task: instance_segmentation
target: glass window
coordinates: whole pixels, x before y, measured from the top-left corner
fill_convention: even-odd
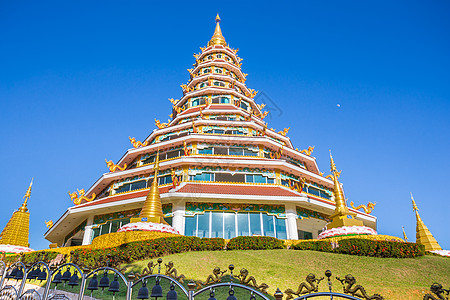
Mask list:
[[[113,224],[111,224],[111,228],[110,232],[112,233],[113,232],[117,232],[118,228],[119,230],[120,224],[120,220],[115,220],[110,222]]]
[[[247,174],[246,177],[246,182],[249,183],[253,183],[254,182],[253,179],[253,175],[251,175]]]
[[[243,154],[243,148],[236,148],[230,147],[229,150],[229,155],[233,155],[242,156]]]
[[[213,154],[212,152],[212,148],[205,148],[203,149],[198,149],[198,153],[201,154]]]
[[[267,236],[275,237],[274,226],[274,216],[268,215],[264,213],[262,214],[263,222],[264,235]]]
[[[224,104],[228,104],[230,103],[230,99],[226,97],[221,97],[220,99],[220,103]],[[224,85],[223,85],[221,86],[226,86]]]
[[[266,177],[263,176],[258,174],[254,174],[256,175],[253,175],[254,182],[257,183],[266,183]]]
[[[249,213],[250,221],[250,231],[251,235],[262,235],[261,228],[261,224],[260,213]]]
[[[247,102],[246,104],[244,101],[241,101],[240,106],[242,108],[245,110],[249,109],[248,108]]]
[[[190,180],[199,181],[213,181],[213,174],[209,173],[200,173],[202,174],[197,174],[194,176],[190,176]]]
[[[252,151],[248,149],[244,149],[244,155],[247,156],[256,156],[259,154],[256,152]]]
[[[267,178],[267,183],[270,184],[274,184],[274,179],[272,178]]]
[[[170,225],[171,227],[172,225],[172,221],[173,217],[167,217],[163,219]]]
[[[133,182],[131,185],[131,189],[130,189],[131,191],[139,189],[146,188],[147,184],[146,180],[140,180],[142,181]]]
[[[238,224],[238,235],[241,236],[248,236],[249,234],[249,220],[248,213],[239,213],[237,214]]]
[[[211,224],[211,238],[222,237],[223,237],[223,212],[211,212],[211,219],[212,217]]]
[[[187,216],[185,218],[185,235],[188,236],[195,236],[196,232],[196,216],[191,217]]]
[[[275,217],[276,236],[279,239],[287,239],[286,222],[286,220],[284,219],[280,219]]]
[[[205,212],[205,214],[202,214],[196,215],[197,219],[197,236],[202,238],[203,237],[209,237],[209,220],[210,214],[209,212]]]
[[[214,154],[219,155],[227,155],[228,153],[228,148],[224,147],[214,147]]]
[[[94,228],[93,230],[92,239],[93,239],[99,236],[100,235],[100,231],[101,229],[99,226],[98,228]]]
[[[236,236],[235,223],[236,214],[234,213],[223,213],[224,223],[224,234],[223,238],[228,239],[234,238]],[[247,222],[247,226],[248,228],[248,224]],[[248,231],[247,229],[247,233],[248,235]]]

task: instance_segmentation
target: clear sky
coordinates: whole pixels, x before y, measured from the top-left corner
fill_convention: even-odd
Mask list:
[[[230,46],[241,49],[238,54],[243,58],[243,71],[249,74],[246,85],[263,93],[273,111],[266,119],[271,127],[280,130],[291,126],[289,134],[295,148],[304,149],[312,145],[320,170],[329,173],[329,149],[332,149],[337,167],[343,170],[341,178],[348,199],[358,205],[371,201],[378,203],[372,213],[378,217],[378,233],[401,236],[403,224],[410,241],[415,241],[415,220],[409,193],[413,193],[423,220],[444,249],[450,249],[449,215],[450,81],[450,5],[448,1],[243,1],[183,2],[119,1],[0,1],[0,155],[2,159],[0,177],[0,228],[4,227],[14,210],[19,208],[32,176],[34,181],[29,207],[31,213],[30,242],[34,249],[47,248],[49,243],[42,237],[46,229],[44,221],[57,220],[71,204],[68,191],[89,187],[107,170],[105,159],[117,161],[130,146],[129,136],[142,140],[155,128],[154,118],[167,120],[171,105],[167,99],[182,97],[180,85],[188,81],[188,71],[195,61],[193,55],[213,36],[215,13],[220,12],[222,32]]]

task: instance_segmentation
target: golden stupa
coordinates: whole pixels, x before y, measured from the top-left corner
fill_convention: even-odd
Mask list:
[[[0,235],[0,244],[18,246],[29,247],[29,222],[30,214],[27,207],[27,202],[31,196],[32,180],[24,197],[24,202],[20,208],[16,211],[15,211]]]
[[[152,185],[150,190],[147,196],[142,209],[138,218],[131,218],[131,223],[140,222],[145,222],[160,223],[164,224],[169,225],[164,219],[162,208],[162,204],[160,199],[160,195],[158,185],[158,179],[157,177],[159,169],[159,150],[156,156],[154,167],[154,171],[155,171]]]
[[[215,20],[216,22],[216,27],[213,35],[211,39],[208,43],[208,46],[218,45],[227,46],[225,39],[222,34],[220,26],[220,22],[221,20],[219,16],[219,14],[218,13]]]
[[[341,171],[337,171],[333,158],[330,150],[330,155],[331,171],[333,179],[334,185],[334,189],[333,193],[336,206],[334,213],[329,217],[333,221],[327,225],[327,229],[337,228],[344,226],[364,226],[362,221],[358,220],[354,218],[357,214],[349,211],[348,207],[347,207],[342,187],[338,180],[340,176]]]
[[[421,219],[418,208],[411,193],[411,198],[413,206],[413,209],[416,215],[416,243],[422,244],[425,246],[425,250],[427,251],[442,250],[442,249],[438,243],[424,223]]]

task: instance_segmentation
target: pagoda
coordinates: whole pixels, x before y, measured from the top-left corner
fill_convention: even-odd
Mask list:
[[[29,248],[29,221],[30,215],[29,211],[27,207],[27,203],[31,196],[32,180],[29,186],[24,197],[24,201],[21,207],[16,211],[15,211],[3,230],[0,235],[0,252],[12,253],[29,252],[34,250]]]
[[[341,212],[335,214],[336,208],[341,209],[342,199],[336,196],[336,181],[331,175],[325,176],[319,170],[316,160],[312,155],[314,147],[295,148],[288,136],[289,128],[278,130],[270,128],[264,120],[269,112],[264,110],[265,104],[256,102],[258,92],[246,86],[247,75],[241,70],[242,60],[237,54],[238,50],[230,47],[222,33],[219,16],[217,16],[214,33],[206,47],[201,47],[201,53],[194,54],[195,63],[189,70],[189,82],[181,85],[182,93],[180,99],[169,99],[172,109],[167,122],[155,120],[156,129],[142,141],[130,137],[131,146],[117,163],[107,160],[108,172],[103,174],[87,191],[68,192],[74,205],[68,208],[45,234],[46,239],[61,246],[89,245],[96,237],[117,231],[129,223],[148,222],[171,225],[177,232],[187,236],[232,238],[236,236],[272,236],[281,239],[307,239],[316,238],[326,225],[336,219],[343,219]],[[376,229],[377,218],[369,213],[346,207],[344,213],[352,218],[352,222]]]
[[[419,210],[417,206],[411,192],[411,197],[414,213],[415,211],[416,219],[416,243],[424,245],[426,251],[438,251],[442,250],[441,246],[438,243],[427,227],[422,220],[419,214]]]

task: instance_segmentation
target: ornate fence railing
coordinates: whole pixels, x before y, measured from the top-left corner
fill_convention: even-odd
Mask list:
[[[368,294],[363,286],[356,284],[356,279],[349,274],[342,278],[337,277],[333,278],[331,271],[327,270],[324,277],[317,278],[314,274],[307,274],[304,282],[299,283],[296,289],[287,289],[283,292],[278,289],[272,296],[267,293],[269,286],[265,283],[258,283],[255,277],[249,275],[248,269],[243,268],[235,275],[233,265],[229,265],[227,269],[222,270],[218,267],[214,268],[211,274],[205,280],[189,281],[185,284],[186,275],[178,273],[172,262],[165,264],[165,273],[161,273],[162,261],[160,257],[155,264],[150,261],[141,274],[131,272],[126,275],[120,270],[108,266],[92,269],[71,263],[65,263],[51,267],[43,261],[36,262],[27,267],[24,263],[17,261],[7,266],[6,262],[0,261],[0,300],[10,300],[83,299],[87,297],[91,299],[100,298],[115,299],[117,293],[118,298],[129,300],[134,299],[156,299],[166,297],[167,300],[176,300],[180,298],[189,300],[200,299],[217,300],[226,297],[226,300],[249,299],[276,300],[327,299],[380,300],[385,298],[378,294]],[[448,299],[450,291],[436,283],[431,286],[431,293],[425,294],[423,300]],[[327,292],[319,291],[319,283],[325,279]],[[35,285],[26,285],[27,280],[37,280],[41,283],[39,287]],[[334,284],[340,283],[342,287],[342,292],[333,291]],[[151,292],[147,286],[150,282]],[[71,293],[66,293],[69,288]]]

